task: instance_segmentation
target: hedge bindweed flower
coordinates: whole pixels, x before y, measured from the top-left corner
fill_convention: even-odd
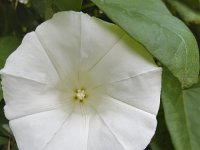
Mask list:
[[[38,26],[35,32],[28,33],[24,38],[20,46],[7,60],[5,67],[1,70],[3,91],[6,104],[4,109],[6,117],[10,120],[10,126],[13,132],[20,150],[141,150],[145,148],[150,141],[156,129],[156,116],[159,106],[161,83],[161,69],[155,65],[153,59],[140,44],[130,37],[117,26],[79,12],[70,12],[58,12],[54,17]]]

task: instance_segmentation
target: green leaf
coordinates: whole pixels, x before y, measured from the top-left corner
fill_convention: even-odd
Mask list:
[[[3,145],[8,143],[8,139],[4,137],[2,137],[0,135],[0,145]]]
[[[84,0],[32,0],[31,3],[31,4],[38,14],[42,17],[46,19],[48,19],[52,17],[54,13],[61,11],[65,11],[69,10],[80,11],[82,6],[82,1]]]
[[[5,104],[5,102],[4,101],[0,101],[0,129],[3,124],[8,124],[8,121],[5,117],[3,108]]]
[[[54,16],[52,15],[58,11],[53,10],[53,0],[45,0],[45,1],[44,5],[45,3],[44,8],[45,6],[44,11],[44,17],[46,20],[52,18],[50,17]]]
[[[30,0],[30,4],[36,14],[43,18],[44,18],[45,14],[45,1],[43,0]]]
[[[3,67],[8,56],[19,46],[20,42],[20,41],[17,37],[11,36],[6,36],[8,37],[4,37],[0,39],[0,69],[3,68]]]
[[[181,82],[183,87],[188,87],[197,82],[199,70],[199,53],[197,44],[196,40],[191,32],[184,23],[183,23],[175,17],[171,15],[161,0],[98,0],[91,0],[101,9],[116,23],[120,26],[126,31],[134,38],[140,42],[148,49],[150,53],[154,56],[174,74]]]
[[[53,14],[52,5],[51,7],[52,3],[52,0],[31,0],[30,2],[33,9],[35,13],[41,17],[42,18],[46,18],[46,19],[50,18]]]
[[[80,11],[81,9],[82,4],[82,0],[54,0],[53,3],[59,10],[60,11],[69,10]]]
[[[171,138],[169,134],[169,132],[167,128],[164,116],[164,113],[163,108],[161,103],[160,107],[157,117],[158,123],[157,127],[156,132],[150,144],[151,149],[154,150],[174,150],[174,148],[172,144]]]
[[[13,136],[13,134],[8,124],[3,124],[0,126],[0,130],[4,136],[11,137]]]
[[[19,150],[16,143],[14,143],[13,148],[13,150]]]
[[[200,111],[200,81],[195,85],[190,88],[183,90],[181,89],[181,85],[179,81],[166,69],[165,68],[163,72],[162,95],[162,99],[166,120],[166,122],[174,145],[177,150],[199,150],[200,146],[200,121],[199,117]]]
[[[1,101],[0,104],[0,136],[12,137],[12,133],[8,125],[8,121],[5,117],[3,108],[5,104],[4,101]]]
[[[15,31],[17,24],[16,13],[14,9],[12,7],[10,2],[8,1],[4,1],[0,0],[0,35],[3,36],[10,34],[14,32],[15,32]]]

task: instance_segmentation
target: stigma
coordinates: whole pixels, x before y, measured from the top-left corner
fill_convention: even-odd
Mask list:
[[[83,102],[87,95],[86,94],[85,90],[83,89],[78,89],[76,90],[75,99],[76,99],[80,101],[81,102]]]

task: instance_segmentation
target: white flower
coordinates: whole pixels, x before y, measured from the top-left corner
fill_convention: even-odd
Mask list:
[[[156,116],[159,106],[161,82],[161,69],[155,65],[153,59],[140,44],[131,38],[117,26],[87,15],[82,13],[74,12],[71,11],[58,13],[51,19],[45,22],[38,27],[35,32],[28,33],[17,50],[9,57],[3,70],[1,70],[4,95],[6,104],[4,109],[6,116],[10,121],[10,126],[13,132],[20,150],[141,150],[145,148],[150,141],[156,129]]]

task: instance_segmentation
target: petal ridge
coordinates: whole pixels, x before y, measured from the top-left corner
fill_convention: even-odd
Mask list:
[[[60,80],[61,78],[61,76],[53,60],[53,57],[52,59],[45,45],[42,43],[40,38],[37,32],[35,32],[35,36],[36,35],[38,40],[43,48],[43,49],[50,61],[52,65],[56,71],[56,72],[58,76]]]
[[[140,76],[146,74],[150,72],[155,72],[163,70],[160,68],[155,68],[157,69],[149,70],[145,71],[135,75],[131,76],[127,78],[120,79],[115,81],[108,82],[107,84],[101,84],[91,88],[91,89],[95,89],[99,88],[103,86],[109,85],[115,83],[117,83],[127,80]]]
[[[156,115],[152,113],[141,109],[133,105],[131,105],[114,97],[110,95],[107,94],[108,97],[110,97],[109,100],[115,103],[126,106],[127,107],[134,108],[138,110],[153,116],[155,117]],[[111,97],[112,99],[113,100],[110,99]]]
[[[63,105],[67,103],[60,103],[58,104],[56,106],[56,104],[43,107],[41,107],[39,111],[33,110],[27,114],[23,115],[19,115],[12,118],[9,118],[10,121],[19,119],[25,117],[33,115],[36,115],[37,113],[37,115],[41,113],[54,110],[59,109],[63,107],[66,107],[66,105]],[[69,107],[68,105],[67,107]]]
[[[11,73],[7,73],[3,71],[5,70],[0,70],[0,74],[4,76],[4,75],[16,78],[20,79],[19,78],[24,80],[28,80],[39,84],[46,85],[47,83],[46,82],[38,81],[37,80],[26,77],[19,76]]]
[[[89,105],[94,109],[95,112],[96,110],[96,114],[99,116],[100,120],[102,120],[103,123],[107,128],[110,132],[115,138],[118,142],[123,148],[124,150],[128,150],[125,148],[125,145],[123,143],[112,130],[106,122],[102,117],[98,111],[99,110],[95,109],[96,108],[92,106],[92,104]]]
[[[47,142],[43,149],[44,150],[45,150],[49,147],[48,146],[51,142],[56,136],[58,133],[63,127],[66,122],[69,123],[67,121],[71,116],[74,111],[74,109],[72,109],[72,110],[66,117],[66,118],[60,126],[55,132],[52,137],[51,136],[48,142]]]
[[[91,65],[91,69],[90,67],[88,71],[89,73],[97,64],[103,60],[103,57],[104,59],[106,55],[107,55],[114,49],[115,45],[117,45],[118,42],[121,41],[126,34],[124,34],[126,33],[122,34],[120,38],[116,41],[106,53],[101,57],[100,58],[92,67]]]

